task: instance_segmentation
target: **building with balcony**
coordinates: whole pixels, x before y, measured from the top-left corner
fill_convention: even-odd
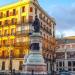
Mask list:
[[[37,0],[20,0],[15,3],[7,5],[0,7],[0,70],[10,70],[10,56],[12,59],[12,69],[18,70],[22,70],[22,65],[24,61],[24,59],[23,61],[24,56],[28,55],[28,54],[30,51],[30,38],[29,34],[31,31],[30,26],[31,28],[32,23],[34,20],[36,15],[37,15],[39,19],[41,24],[41,28],[40,33],[41,31],[42,45],[42,55],[47,58],[51,59],[54,52],[55,52],[54,47],[55,49],[55,24],[56,26],[55,20],[44,11],[39,4]],[[51,63],[47,63],[47,65],[49,64]]]
[[[60,39],[56,42],[58,42],[58,48],[56,52],[56,70],[58,71],[63,70],[63,69],[71,72],[73,74],[71,75],[75,75],[75,36],[70,36],[72,37],[65,37],[64,39]]]

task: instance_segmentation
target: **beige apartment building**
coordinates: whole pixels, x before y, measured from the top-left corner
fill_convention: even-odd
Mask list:
[[[32,24],[32,23],[34,20],[36,15],[37,15],[40,21],[41,25],[41,27],[40,25],[41,29],[42,45],[42,54],[43,56],[49,58],[47,57],[52,58],[53,52],[54,52],[55,44],[56,40],[55,42],[55,26],[56,24],[53,18],[47,14],[39,4],[37,0],[20,0],[15,3],[14,3],[0,7],[0,70],[10,70],[10,57],[12,60],[12,69],[18,70],[22,70],[22,65],[24,61],[24,56],[29,54],[30,50],[30,38],[29,33],[31,32],[30,28]],[[47,63],[47,66],[49,63],[51,62]]]

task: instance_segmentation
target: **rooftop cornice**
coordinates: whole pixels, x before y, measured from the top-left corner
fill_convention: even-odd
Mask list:
[[[14,7],[21,6],[21,5],[26,3],[27,4],[30,2],[20,1],[22,2],[18,1],[16,3],[12,3],[11,5],[11,3],[3,6],[0,6],[0,11],[3,10],[1,11],[6,10],[7,10],[7,7],[9,9]]]
[[[52,17],[47,13],[46,12],[40,5],[38,1],[37,2],[31,1],[31,3],[32,3],[42,11],[50,20],[51,18],[52,23],[53,21],[55,26],[56,24],[55,19]]]

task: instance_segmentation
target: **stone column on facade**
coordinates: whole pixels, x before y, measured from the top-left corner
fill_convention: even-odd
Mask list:
[[[64,51],[65,55],[64,66],[66,71],[67,69],[68,71],[68,67],[67,56],[67,50],[66,45],[64,50],[66,51]]]

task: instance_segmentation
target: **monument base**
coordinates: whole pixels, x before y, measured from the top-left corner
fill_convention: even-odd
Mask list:
[[[39,53],[37,53],[33,52],[35,53],[30,53],[25,64],[23,66],[23,70],[22,74],[25,75],[47,75],[47,68],[45,62],[44,64],[44,60],[41,54]]]

